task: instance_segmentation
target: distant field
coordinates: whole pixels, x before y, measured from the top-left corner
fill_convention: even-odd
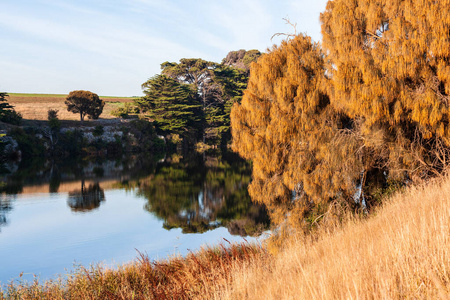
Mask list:
[[[79,115],[67,111],[66,106],[64,102],[67,95],[55,94],[29,94],[11,93],[9,96],[8,102],[12,105],[16,111],[22,114],[24,120],[47,120],[47,113],[49,109],[54,109],[58,110],[58,116],[60,120],[79,120]],[[99,97],[106,102],[103,112],[99,119],[114,119],[115,117],[111,115],[111,112],[123,103],[132,102],[134,98],[130,97],[123,97],[101,96]]]

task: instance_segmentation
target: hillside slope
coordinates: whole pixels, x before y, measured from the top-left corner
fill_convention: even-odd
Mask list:
[[[285,250],[272,257],[258,259],[236,268],[231,275],[232,283],[226,290],[218,293],[215,297],[225,299],[403,299],[450,299],[450,178],[447,177],[422,186],[414,187],[393,197],[371,217],[364,221],[350,220],[343,228],[321,233],[315,242],[310,238],[292,238]]]

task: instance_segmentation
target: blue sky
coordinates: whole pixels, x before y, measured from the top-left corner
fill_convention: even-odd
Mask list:
[[[142,96],[141,84],[154,75],[160,73],[160,63],[167,61],[177,62],[180,58],[201,58],[219,63],[230,50],[253,49],[264,51],[273,44],[278,44],[282,38],[271,39],[272,35],[279,32],[293,33],[293,28],[285,23],[284,18],[288,17],[292,23],[297,23],[297,32],[308,33],[316,42],[321,40],[319,15],[325,8],[327,0],[165,0],[0,0],[0,90],[12,93],[58,93],[65,94],[78,89],[89,90],[103,96]]]

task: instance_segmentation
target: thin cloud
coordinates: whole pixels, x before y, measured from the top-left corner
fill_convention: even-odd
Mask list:
[[[320,34],[318,9],[325,6],[325,0],[311,1],[231,0],[227,1],[125,0],[110,1],[102,0],[37,0],[33,2],[22,0],[0,2],[0,40],[4,46],[0,52],[7,74],[0,71],[0,83],[3,88],[20,92],[44,90],[49,93],[53,86],[56,92],[66,92],[74,86],[86,85],[101,89],[100,94],[135,95],[141,93],[140,84],[150,77],[160,72],[160,64],[165,61],[177,61],[182,57],[199,58],[220,62],[229,51],[241,49],[258,49],[262,51],[271,46],[270,38],[274,33],[289,31],[282,18],[289,15],[294,22],[298,22],[298,31],[313,34],[314,30]],[[26,63],[29,67],[27,75],[19,65]],[[51,81],[59,77],[58,84]],[[39,79],[39,73],[47,75]],[[64,91],[55,89],[64,87]],[[5,65],[8,60],[12,64]]]

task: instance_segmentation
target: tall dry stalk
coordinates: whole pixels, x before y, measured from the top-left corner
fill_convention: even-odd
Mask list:
[[[231,271],[232,283],[226,289],[216,293],[216,299],[450,299],[450,177],[421,186],[413,187],[404,193],[395,195],[368,220],[349,220],[343,228],[334,230],[323,230],[316,239],[304,237],[293,237],[286,248],[273,258],[259,259],[251,264],[245,263]]]

